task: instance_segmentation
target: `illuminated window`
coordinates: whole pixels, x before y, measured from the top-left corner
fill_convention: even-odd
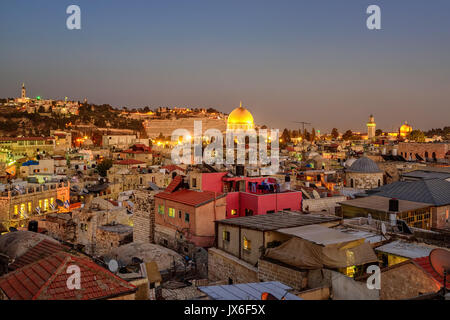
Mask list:
[[[18,205],[15,205],[14,208],[14,215],[18,215]]]
[[[49,203],[48,199],[45,199],[44,202],[44,211],[47,211],[48,209]]]
[[[54,198],[52,198],[54,197],[50,198],[50,203],[53,204],[54,202]]]
[[[223,231],[223,240],[226,241],[230,241],[230,232],[228,231]]]
[[[164,214],[164,205],[159,205],[158,208],[158,213],[160,214]]]
[[[31,213],[32,211],[32,202],[28,202],[28,213]]]
[[[233,216],[237,215],[237,210],[235,209],[231,209],[231,215]]]
[[[246,250],[250,251],[251,249],[251,240],[249,240],[245,237],[244,236],[243,246],[244,250]]]
[[[22,217],[25,212],[26,210],[26,205],[24,202],[22,205],[21,203],[20,209],[22,214],[21,215]]]
[[[42,208],[42,200],[39,200],[38,203],[39,208]]]
[[[168,216],[174,218],[175,216],[175,209],[173,208],[169,208],[168,211]]]

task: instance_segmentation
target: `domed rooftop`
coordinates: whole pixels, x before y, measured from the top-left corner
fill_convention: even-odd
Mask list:
[[[232,111],[228,117],[227,124],[227,129],[230,130],[236,130],[241,129],[246,130],[255,128],[254,127],[254,122],[252,114],[246,109],[247,108],[242,107],[242,102],[240,106]]]
[[[352,157],[348,159],[347,159],[344,164],[345,167],[348,168],[354,163],[357,159],[356,159]]]
[[[378,166],[372,159],[366,157],[362,157],[353,162],[353,163],[349,168],[347,171],[351,172],[368,173],[377,173],[381,172],[381,171]]]
[[[409,126],[406,120],[405,122],[400,128],[400,134],[401,136],[405,136],[409,134],[410,132],[411,134],[412,128],[410,125]]]

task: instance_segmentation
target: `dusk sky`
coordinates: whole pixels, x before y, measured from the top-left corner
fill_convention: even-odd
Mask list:
[[[253,114],[256,123],[279,128],[299,128],[293,121],[306,121],[322,131],[330,131],[332,127],[364,131],[369,115],[374,114],[378,129],[395,130],[406,120],[415,128],[426,130],[450,125],[450,0],[419,1],[407,0],[385,1],[348,0],[342,1],[231,0],[87,1],[44,1],[2,0],[0,6],[0,97],[19,97],[21,83],[25,82],[29,97],[85,99],[97,104],[107,103],[117,107],[169,106],[212,107],[228,113],[242,102]],[[66,7],[72,4],[81,6],[82,30],[66,29]],[[381,7],[381,30],[368,30],[366,26],[366,7],[374,3]]]

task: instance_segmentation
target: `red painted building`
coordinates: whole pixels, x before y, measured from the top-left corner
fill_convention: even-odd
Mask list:
[[[262,177],[244,177],[240,176],[228,177],[226,172],[221,172],[217,173],[199,173],[191,174],[189,181],[191,188],[205,191],[220,192],[227,193],[226,202],[226,218],[250,215],[257,215],[271,213],[283,210],[301,210],[302,195],[300,191],[293,191],[291,190],[281,191],[281,187],[276,185],[276,180],[272,178]]]
[[[155,234],[155,238],[156,242],[178,250],[178,244],[186,241],[200,247],[208,247],[212,246],[215,238],[215,228],[214,221],[218,220],[225,219],[226,209],[226,199],[225,194],[220,194],[210,191],[198,191],[182,188],[183,178],[177,175],[165,191],[155,195],[155,221],[156,225]]]

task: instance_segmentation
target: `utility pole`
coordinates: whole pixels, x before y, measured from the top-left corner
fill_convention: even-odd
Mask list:
[[[298,123],[302,124],[302,136],[304,135],[305,127],[305,125],[310,125],[312,124],[307,122],[301,121],[293,121],[294,123]],[[305,137],[303,137],[302,140],[302,149],[304,149],[303,146],[304,148],[304,143]]]

